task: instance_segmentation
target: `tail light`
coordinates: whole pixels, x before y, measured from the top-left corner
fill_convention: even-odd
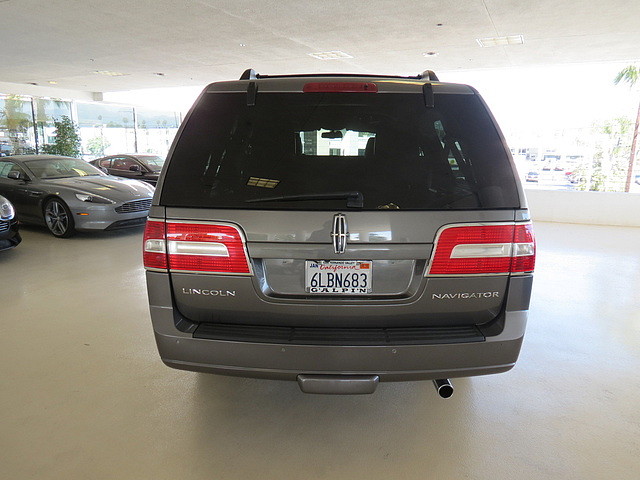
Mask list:
[[[437,237],[428,274],[435,275],[458,275],[511,273],[528,272],[534,271],[535,259],[535,241],[531,223],[511,223],[509,224],[461,225],[454,225],[443,228]]]
[[[146,224],[143,239],[143,261],[145,268],[163,270],[167,269],[166,247],[165,228],[165,222],[153,219],[149,219]]]
[[[251,273],[244,239],[239,229],[233,225],[205,222],[171,221],[163,222],[150,219],[147,223],[144,240],[144,263],[146,268],[155,269],[167,269],[173,272],[188,272],[250,275]],[[165,259],[164,267],[160,266],[160,257]],[[163,237],[157,236],[159,231]],[[161,228],[155,225],[160,224]]]

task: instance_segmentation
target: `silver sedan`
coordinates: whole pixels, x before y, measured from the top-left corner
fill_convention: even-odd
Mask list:
[[[23,222],[45,225],[55,237],[69,237],[79,230],[107,230],[144,225],[155,189],[145,182],[107,175],[97,168],[80,159],[51,155],[21,155],[0,158],[0,193],[10,200],[15,207],[18,219]]]

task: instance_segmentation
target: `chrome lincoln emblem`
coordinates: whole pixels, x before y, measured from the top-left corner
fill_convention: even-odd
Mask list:
[[[340,254],[345,253],[348,235],[346,218],[344,214],[335,214],[333,221],[333,227],[331,235],[334,249],[335,254]]]

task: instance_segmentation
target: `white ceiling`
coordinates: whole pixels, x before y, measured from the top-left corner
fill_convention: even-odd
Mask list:
[[[0,0],[0,82],[43,85],[85,91],[112,91],[160,87],[202,85],[217,80],[238,78],[243,70],[250,67],[263,74],[334,72],[394,74],[416,74],[428,68],[437,71],[447,70],[631,60],[640,58],[640,0],[563,0],[317,0],[313,2],[297,0]],[[481,49],[476,38],[524,34],[525,44]],[[319,61],[308,54],[336,50],[344,51],[354,58]],[[108,76],[95,71],[120,72],[125,76]],[[425,58],[424,52],[438,52]]]

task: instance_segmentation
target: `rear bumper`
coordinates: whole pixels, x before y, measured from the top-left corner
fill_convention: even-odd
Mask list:
[[[513,367],[518,357],[524,334],[527,315],[526,311],[506,312],[504,330],[498,335],[479,342],[418,345],[305,345],[286,342],[276,343],[261,343],[194,338],[192,333],[182,332],[176,328],[173,307],[150,306],[157,346],[163,362],[170,367],[187,370],[248,377],[290,380],[296,380],[299,375],[377,375],[381,381],[400,381],[473,376],[505,372]]]

